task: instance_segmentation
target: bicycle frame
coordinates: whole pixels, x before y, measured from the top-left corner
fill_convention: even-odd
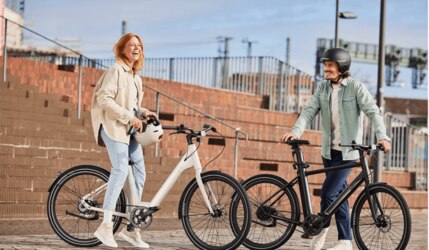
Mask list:
[[[149,208],[157,208],[174,185],[177,180],[182,173],[189,168],[194,167],[196,180],[203,197],[205,203],[210,213],[214,214],[212,207],[201,177],[202,168],[199,156],[195,144],[188,144],[188,149],[186,154],[182,156],[180,161],[173,170],[160,188],[150,202],[142,202],[138,196],[135,184],[131,165],[128,166],[128,174],[125,187],[128,192],[128,199],[131,206],[141,206]],[[87,199],[102,192],[107,187],[107,182],[90,193],[82,197],[81,204],[86,208],[93,211],[104,212],[102,208],[93,207],[86,202]],[[123,217],[129,220],[131,215],[128,213],[113,212],[113,215]],[[215,203],[216,202],[215,197],[211,197]],[[210,190],[208,190],[211,194]]]
[[[358,189],[361,184],[365,182],[365,192],[369,195],[369,187],[372,182],[368,164],[363,152],[360,151],[360,156],[359,161],[346,164],[334,167],[320,169],[308,171],[305,169],[309,166],[304,160],[302,152],[298,146],[293,146],[294,168],[297,169],[297,176],[290,182],[271,195],[262,205],[265,204],[285,189],[293,186],[298,183],[299,187],[304,218],[313,215],[311,200],[308,183],[308,176],[324,173],[332,171],[336,171],[350,168],[361,167],[362,171],[348,186],[337,198],[337,199],[323,211],[319,213],[320,217],[318,219],[320,220],[331,217],[339,209],[340,205],[344,202]],[[278,216],[273,216],[290,223],[301,224],[301,222]],[[373,217],[375,221],[376,214],[373,201],[369,202]],[[271,205],[278,201],[285,193],[283,193],[270,204]],[[378,199],[375,199],[376,205],[380,206]]]

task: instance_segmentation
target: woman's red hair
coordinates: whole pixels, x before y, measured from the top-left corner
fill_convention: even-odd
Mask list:
[[[132,33],[127,33],[119,39],[119,41],[114,45],[113,49],[115,56],[116,60],[124,62],[128,62],[128,60],[124,54],[123,53],[125,46],[133,37],[137,38],[140,44],[142,49],[142,53],[138,60],[135,62],[132,68],[133,72],[136,73],[141,70],[142,70],[143,66],[144,53],[143,50],[143,44],[141,39],[139,36]]]

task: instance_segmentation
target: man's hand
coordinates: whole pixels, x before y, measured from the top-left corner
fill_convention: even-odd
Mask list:
[[[390,151],[391,149],[391,145],[389,141],[385,140],[380,140],[377,144],[382,146],[383,148],[383,150],[385,153]]]
[[[292,140],[296,140],[299,138],[294,135],[290,133],[285,133],[287,134],[284,134],[281,138],[280,142],[285,142],[289,139]]]

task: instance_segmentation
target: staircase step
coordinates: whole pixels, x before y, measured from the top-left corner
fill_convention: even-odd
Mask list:
[[[78,120],[73,118],[60,116],[61,115],[53,116],[50,114],[43,114],[26,111],[22,111],[18,112],[11,110],[2,110],[0,114],[0,120],[7,119],[24,120],[28,120],[37,122],[46,122],[55,124],[72,125],[90,126],[90,124],[84,122],[84,119]]]
[[[59,140],[81,142],[90,142],[95,143],[94,135],[92,130],[86,129],[82,127],[79,127],[75,129],[70,129],[69,125],[67,128],[68,132],[64,132],[64,126],[62,126],[56,130],[51,129],[47,126],[38,126],[35,124],[34,128],[38,130],[29,130],[22,127],[16,127],[12,126],[8,127],[6,126],[0,125],[0,133],[5,136],[31,138],[54,139]]]

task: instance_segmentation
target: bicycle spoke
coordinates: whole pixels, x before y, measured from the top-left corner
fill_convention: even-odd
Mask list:
[[[408,215],[404,214],[408,211],[403,209],[404,200],[389,187],[381,186],[374,190],[370,198],[358,205],[356,218],[354,232],[357,244],[363,247],[371,249],[391,249],[404,248],[409,238],[409,226]],[[370,200],[374,202],[376,213],[375,215],[376,221],[374,221],[369,204]],[[380,201],[377,204],[376,200]]]
[[[76,166],[67,173],[59,177],[58,183],[49,194],[48,201],[48,217],[55,232],[59,237],[68,243],[80,247],[84,246],[87,247],[99,245],[100,241],[93,236],[93,234],[100,224],[101,220],[99,213],[88,209],[81,205],[82,197],[90,193],[106,183],[108,178],[104,170],[93,166]],[[101,207],[104,199],[105,190],[101,190],[92,196],[87,198],[86,202],[91,206],[96,207]],[[125,211],[126,207],[125,198],[121,192],[116,208],[117,211]],[[120,225],[121,219],[114,215],[114,232]]]
[[[185,214],[183,217],[183,222],[189,237],[193,239],[194,244],[196,244],[201,248],[207,249],[220,248],[229,248],[230,245],[238,245],[242,240],[233,231],[231,223],[232,209],[231,205],[234,197],[237,205],[234,214],[239,227],[243,228],[243,223],[250,224],[250,218],[246,219],[240,213],[244,214],[242,206],[242,197],[237,193],[238,186],[233,185],[223,177],[217,175],[209,179],[204,179],[204,190],[207,194],[209,199],[211,208],[215,214],[210,214],[202,195],[196,184],[185,200],[186,208]],[[243,189],[242,194],[245,194]]]

